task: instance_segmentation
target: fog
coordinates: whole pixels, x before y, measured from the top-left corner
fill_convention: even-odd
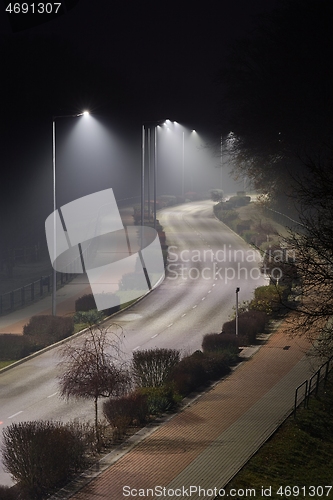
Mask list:
[[[55,118],[55,131],[56,198],[58,207],[83,196],[109,188],[113,189],[117,201],[120,206],[139,204],[141,197],[142,139],[142,123],[119,122],[113,118],[91,114],[87,116],[63,118]],[[243,182],[236,184],[229,175],[230,167],[227,156],[223,154],[223,167],[221,176],[221,157],[209,146],[210,138],[201,133],[178,123],[169,121],[156,128],[156,153],[154,147],[154,128],[146,130],[146,135],[151,135],[151,154],[149,159],[147,138],[145,146],[145,199],[153,199],[153,174],[155,153],[157,161],[157,196],[165,194],[180,196],[190,191],[195,192],[202,196],[208,196],[210,188],[222,188],[225,194],[234,192],[243,188]],[[12,154],[7,164],[7,174],[12,180],[12,188],[10,182],[6,182],[7,189],[2,199],[8,214],[6,221],[6,238],[12,231],[16,239],[34,240],[36,238],[44,238],[44,221],[53,210],[52,193],[53,180],[52,173],[52,119],[32,130],[19,128],[12,146]]]
[[[168,194],[181,195],[190,191],[203,195],[207,195],[210,189],[222,189],[225,194],[234,192],[243,188],[243,184],[235,182],[230,174],[230,166],[227,155],[223,153],[222,162],[222,176],[221,172],[221,156],[211,145],[211,138],[198,131],[173,121],[167,120],[164,124],[158,127],[157,138],[157,149],[158,181],[157,194]]]
[[[127,127],[123,124],[120,126],[109,119],[102,118],[91,115],[71,118],[60,118],[56,120],[55,142],[56,146],[56,182],[57,204],[59,206],[85,195],[108,188],[113,188],[117,202],[130,204],[140,201],[141,189],[142,145],[142,128],[140,123],[135,129],[132,124]],[[145,195],[147,199],[149,181],[151,198],[153,191],[153,175],[155,154],[157,162],[157,195],[168,194],[179,196],[190,191],[206,196],[211,188],[222,188],[225,193],[232,192],[243,188],[243,183],[236,183],[229,174],[230,168],[227,155],[223,154],[223,165],[221,177],[221,159],[209,145],[209,137],[176,122],[167,121],[156,129],[156,152],[155,143],[154,128],[146,128],[145,157]],[[48,161],[50,182],[52,181],[51,158],[52,152],[50,148]],[[36,142],[36,154],[38,149]]]

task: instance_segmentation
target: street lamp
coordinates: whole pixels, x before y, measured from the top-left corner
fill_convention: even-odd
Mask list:
[[[151,160],[151,144],[153,144],[154,149],[154,153],[153,157],[154,161],[154,180],[153,184],[154,196],[154,229],[156,229],[156,199],[157,177],[157,126],[170,121],[171,120],[161,120],[149,121],[142,123],[142,152],[141,175],[141,226],[144,226],[145,183],[145,153],[146,129],[148,133],[147,139],[148,143],[147,145],[148,149],[148,174],[150,170]],[[147,191],[150,199],[150,185]],[[151,140],[152,130],[154,130],[153,140]],[[150,175],[148,175],[148,183],[150,183]],[[150,200],[149,202],[149,210],[150,208]]]
[[[240,290],[240,289],[238,286],[236,289],[236,316],[235,320],[236,332],[236,336],[238,336],[238,294]]]
[[[221,140],[220,145],[221,153],[220,158],[221,164],[220,169],[221,167],[220,180],[220,186],[221,192],[223,189],[222,177],[223,165],[223,142],[222,133],[221,135]],[[223,201],[223,199],[220,200]]]
[[[185,141],[184,136],[185,138],[184,130],[182,133],[182,195],[183,199],[185,195]]]
[[[186,161],[185,152],[185,131],[184,129],[185,127],[177,122],[174,122],[174,124],[181,126],[183,130],[182,131],[182,169],[181,190],[181,194],[182,198],[185,198],[185,159]],[[196,133],[195,129],[190,132],[193,133],[191,134]]]
[[[54,258],[57,254],[56,249],[56,212],[57,208],[56,197],[56,143],[55,128],[56,120],[60,118],[67,118],[83,116],[88,116],[90,112],[86,110],[78,114],[66,115],[57,115],[52,117],[52,142],[53,160],[52,164],[53,168],[53,234],[53,251]],[[56,281],[57,277],[57,272],[54,266],[53,268],[52,297],[52,315],[56,317],[56,295],[57,285]]]

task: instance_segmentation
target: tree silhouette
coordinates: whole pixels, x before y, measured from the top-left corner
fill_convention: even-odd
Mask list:
[[[227,146],[233,157],[235,171],[251,178],[257,188],[270,194],[279,191],[289,191],[290,179],[287,174],[297,169],[302,170],[303,166],[298,160],[298,155],[306,151],[310,156],[332,140],[333,104],[332,88],[333,84],[333,35],[331,27],[331,21],[333,14],[333,3],[329,0],[289,0],[280,2],[279,8],[265,17],[261,26],[246,38],[237,42],[230,51],[228,61],[222,69],[219,80],[221,85],[221,117],[224,138],[232,130],[235,140]]]
[[[307,172],[303,179],[298,180],[295,192],[300,206],[300,223],[296,229],[290,231],[290,235],[286,240],[288,252],[294,254],[293,270],[296,269],[299,284],[297,289],[299,293],[294,305],[297,314],[292,326],[294,331],[299,334],[306,334],[315,347],[315,353],[321,357],[326,358],[333,355],[333,326],[332,322],[333,310],[333,228],[332,224],[333,216],[333,157],[324,159],[308,160],[306,164]]]
[[[96,441],[99,449],[101,443],[98,418],[98,401],[100,397],[120,396],[127,391],[130,381],[129,375],[121,359],[121,343],[122,335],[115,332],[116,326],[112,325],[113,330],[109,327],[104,327],[100,324],[90,324],[87,332],[84,336],[64,344],[61,350],[61,359],[60,366],[62,371],[59,377],[60,395],[66,398],[74,397],[76,398],[93,399],[95,410],[95,425]]]

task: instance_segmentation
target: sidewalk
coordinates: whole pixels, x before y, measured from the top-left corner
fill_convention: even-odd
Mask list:
[[[50,295],[25,307],[14,311],[6,315],[0,317],[0,334],[6,333],[17,334],[22,334],[24,325],[28,323],[31,317],[35,315],[39,315],[52,314],[52,297]],[[78,276],[69,283],[58,289],[56,294],[57,300],[57,315],[64,316],[75,313],[75,300],[85,294],[91,293],[91,289],[85,274],[78,275]]]
[[[34,302],[27,304],[26,307],[20,308],[10,313],[0,316],[0,334],[7,333],[18,334],[22,334],[24,325],[28,323],[30,319],[33,315],[46,314],[52,314],[52,299],[50,295]],[[86,274],[78,275],[74,280],[57,289],[57,313],[60,317],[75,313],[75,300],[83,295],[92,293]],[[31,268],[30,273],[27,278],[20,276],[10,285],[7,285],[8,289],[1,293],[6,293],[13,289],[22,287],[33,281],[38,280],[41,276],[52,272],[51,263],[47,260],[37,264],[31,264]],[[123,223],[126,225],[133,225],[133,208],[131,207],[123,207],[119,209]],[[27,272],[28,264],[21,267]]]
[[[164,496],[158,495],[154,488],[158,486],[168,489],[184,488],[189,490],[190,486],[197,486],[207,490],[224,487],[239,470],[277,428],[293,408],[295,388],[312,373],[309,361],[303,354],[310,347],[304,339],[291,339],[286,335],[284,322],[255,355],[243,363],[230,375],[150,434],[77,493],[71,496],[72,500],[92,500],[97,499],[120,500],[127,497],[134,498],[135,494],[148,497],[171,498],[172,492]],[[214,498],[215,494],[208,490],[205,495],[192,493],[191,499]],[[70,498],[64,495],[56,498]],[[185,499],[186,493],[179,496]],[[130,493],[129,489],[138,490]]]

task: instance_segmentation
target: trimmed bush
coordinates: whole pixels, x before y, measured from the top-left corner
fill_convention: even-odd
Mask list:
[[[167,384],[167,385],[156,387],[144,387],[139,389],[139,393],[146,397],[148,408],[149,414],[153,415],[157,415],[166,411],[173,409],[181,399],[178,392],[174,388],[173,384]]]
[[[77,299],[75,302],[75,310],[76,312],[80,311],[84,311],[86,312],[91,310],[96,309],[96,303],[93,294],[85,294]]]
[[[223,197],[223,191],[220,189],[211,189],[210,192],[210,196],[212,201],[218,202],[222,201]]]
[[[286,302],[288,297],[288,291],[287,287],[274,285],[269,285],[267,286],[263,286],[257,287],[254,291],[254,299],[251,301],[250,306],[251,309],[262,311],[268,314],[274,313],[278,313],[283,307],[283,302]]]
[[[170,375],[170,379],[174,384],[176,391],[185,396],[202,386],[207,384],[209,378],[205,369],[203,361],[204,356],[201,351],[197,351],[190,356],[182,358]]]
[[[252,321],[256,324],[257,333],[263,333],[265,330],[266,326],[267,316],[265,312],[250,309],[249,311],[245,311],[242,315],[243,320],[245,321],[247,320]]]
[[[120,398],[111,398],[103,404],[103,409],[105,417],[114,428],[120,427],[124,427],[124,423],[127,422],[127,427],[132,424],[135,425],[143,424],[147,422],[149,411],[147,399],[146,395],[136,391]]]
[[[180,357],[180,353],[178,350],[161,348],[147,350],[137,351],[133,352],[132,369],[133,379],[138,387],[160,387],[166,382],[172,369],[179,363]]]
[[[223,334],[215,333],[207,334],[203,337],[202,346],[203,352],[212,351],[222,351],[227,350],[235,352],[235,354],[239,354],[239,343],[238,339],[234,333],[221,333]]]
[[[90,326],[99,324],[105,317],[104,313],[102,311],[98,311],[95,309],[87,311],[79,311],[74,315],[73,320],[75,324],[85,324]]]
[[[38,315],[32,317],[27,325],[24,326],[22,334],[28,336],[35,347],[35,349],[39,349],[68,337],[74,333],[74,323],[72,318],[48,315]]]
[[[229,206],[228,207],[227,202],[224,202],[214,206],[214,213],[218,219],[225,223],[225,224],[229,224],[234,220],[238,219],[238,213]]]
[[[251,199],[251,197],[242,195],[240,196],[236,195],[238,196],[231,196],[227,202],[229,204],[233,207],[239,207],[244,206],[250,203]]]
[[[4,441],[3,448],[3,461],[5,468],[19,484],[19,488],[28,498],[41,499],[46,498],[53,489],[63,486],[77,472],[84,469],[87,464],[85,453],[84,437],[79,428],[72,425],[66,425],[59,422],[45,421],[32,421],[30,422],[14,423],[4,429],[3,434]]]
[[[266,318],[266,314],[262,311],[250,310],[239,314],[238,321],[238,334],[240,338],[242,338],[243,345],[250,344],[254,344],[256,340],[256,334],[264,332],[265,328]],[[226,334],[235,335],[236,327],[236,320],[234,319],[223,324],[222,330]]]
[[[250,222],[252,221],[241,221],[236,227],[237,232],[238,234],[242,234],[243,232],[251,230],[250,229]]]
[[[257,247],[257,242],[258,234],[256,231],[252,230],[245,230],[242,232],[242,236],[245,241],[250,244],[255,244]]]
[[[97,309],[95,299],[93,294],[86,294],[81,297],[75,301],[75,311],[78,312],[90,312],[93,310],[97,311]],[[114,306],[110,308],[104,310],[103,313],[108,316],[117,312],[120,310],[120,303],[119,298],[114,295],[113,296],[113,300],[116,300],[117,304]]]
[[[147,287],[147,283],[145,278],[142,272],[132,272],[123,275],[119,285],[119,290],[121,291],[132,290],[140,290],[145,293]]]
[[[0,361],[14,360],[18,360],[32,353],[35,349],[29,338],[25,337],[21,335],[9,334],[0,334]]]
[[[218,352],[209,352],[205,353],[202,359],[203,366],[205,370],[208,379],[212,381],[217,380],[231,371],[229,364],[229,357],[227,353],[216,351]]]

